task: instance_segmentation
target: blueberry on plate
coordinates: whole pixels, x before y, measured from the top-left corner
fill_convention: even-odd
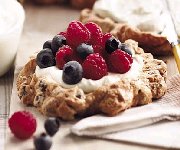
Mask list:
[[[66,45],[66,38],[62,35],[58,35],[54,36],[54,38],[52,40],[51,46],[53,54],[55,55],[59,48],[63,46],[64,45]]]
[[[79,57],[83,59],[84,59],[90,54],[94,53],[94,51],[92,45],[88,45],[88,44],[83,43],[79,45],[76,50]]]
[[[56,65],[55,64],[55,58],[51,50],[52,49],[47,48],[42,50],[37,54],[36,61],[37,65],[41,68],[46,68],[52,66]]]
[[[66,63],[63,68],[63,73],[62,78],[65,83],[68,84],[72,85],[75,84],[79,83],[82,79],[83,74],[83,70],[81,64],[80,64],[76,61],[70,61]]]
[[[118,48],[121,43],[121,42],[114,37],[111,37],[106,41],[105,46],[105,50],[108,51],[106,52],[110,54],[117,49],[118,49]]]
[[[54,117],[51,117],[47,119],[44,124],[44,127],[48,135],[53,136],[54,136],[59,129],[60,127],[60,120],[58,118]]]
[[[123,43],[119,46],[119,50],[120,49],[125,52],[132,56],[132,52],[127,44]]]
[[[51,46],[52,40],[50,40],[46,41],[43,45],[43,49],[47,48],[51,49]]]
[[[49,150],[51,148],[52,144],[52,139],[50,138],[51,137],[46,134],[47,133],[44,133],[40,134],[41,135],[35,137],[34,140],[34,145],[36,150]]]

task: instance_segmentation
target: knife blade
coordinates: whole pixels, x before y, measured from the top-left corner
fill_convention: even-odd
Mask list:
[[[170,6],[168,0],[165,0],[166,12],[166,16],[164,20],[165,21],[166,29],[165,31],[164,31],[167,38],[167,39],[171,45],[172,46],[172,50],[177,66],[179,72],[180,74],[180,44],[179,42],[177,33],[175,25],[173,16],[172,15],[170,10]]]

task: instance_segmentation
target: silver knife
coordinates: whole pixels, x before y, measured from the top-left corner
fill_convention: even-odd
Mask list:
[[[170,10],[170,6],[168,0],[164,0],[166,8],[166,14],[165,12],[166,18],[164,19],[166,26],[166,30],[165,28],[164,34],[166,35],[167,39],[171,45],[172,47],[173,54],[178,68],[180,74],[180,44],[178,38],[177,31],[176,33],[176,28],[174,23],[174,19],[172,15]]]

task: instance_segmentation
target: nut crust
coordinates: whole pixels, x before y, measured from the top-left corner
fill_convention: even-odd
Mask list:
[[[107,17],[108,18],[102,18],[95,14],[92,10],[88,9],[85,9],[81,11],[80,17],[80,21],[84,23],[90,22],[94,22],[99,25],[102,29],[103,32],[109,32],[119,39],[119,40],[123,42],[129,39],[132,39],[138,42],[140,47],[144,49],[146,51],[144,52],[149,52],[153,54],[154,55],[167,55],[171,54],[171,47],[166,37],[159,34],[155,34],[148,32],[143,32],[138,29],[127,24],[117,23],[111,19]]]
[[[129,80],[131,79],[123,79],[118,82],[114,84],[103,86],[93,92],[89,93],[84,93],[82,89],[75,87],[70,89],[66,89],[55,83],[50,83],[46,80],[42,78],[37,78],[35,73],[36,63],[35,57],[31,59],[24,67],[20,72],[17,79],[17,87],[18,95],[23,104],[27,105],[31,105],[35,107],[43,114],[47,116],[55,116],[60,117],[65,120],[73,120],[77,116],[83,117],[99,113],[105,114],[109,116],[113,116],[131,107],[133,107],[146,104],[151,103],[153,99],[157,99],[161,97],[165,94],[167,88],[166,83],[167,70],[166,65],[162,60],[158,60],[153,58],[152,54],[148,53],[144,53],[143,49],[138,47],[138,43],[132,40],[128,40],[124,42],[129,45],[134,53],[142,56],[144,63],[142,71],[137,79]]]

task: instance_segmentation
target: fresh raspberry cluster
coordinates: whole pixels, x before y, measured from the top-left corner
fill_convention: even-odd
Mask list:
[[[120,45],[110,54],[106,52],[106,44],[107,40],[113,37],[114,38],[110,33],[107,33],[103,34],[101,28],[96,24],[92,22],[86,23],[84,26],[81,22],[77,21],[72,21],[69,25],[66,32],[61,32],[58,34],[65,36],[67,40],[67,44],[70,46],[68,52],[65,47],[60,48],[57,54],[56,55],[56,62],[57,66],[61,69],[63,68],[64,63],[68,61],[67,57],[68,58],[73,60],[74,59],[82,64],[84,75],[84,77],[90,79],[97,80],[101,78],[106,75],[107,75],[107,72],[124,73],[128,71],[131,67],[133,60],[130,54],[122,50],[121,51]],[[86,43],[93,46],[93,54],[88,55],[84,61],[80,57],[79,60],[75,50],[78,46],[78,45],[82,43]],[[66,55],[63,60],[63,63],[58,63],[62,61],[62,59],[58,56],[61,55]],[[64,54],[64,51],[67,51],[66,54]],[[70,57],[69,53],[73,54]]]
[[[131,50],[129,48],[126,44],[121,42],[109,33],[104,34],[99,26],[95,23],[91,22],[84,24],[78,21],[72,21],[68,26],[66,32],[61,32],[57,35],[51,40],[45,42],[43,46],[43,50],[37,55],[37,63],[40,68],[50,67],[56,65],[59,69],[63,70],[64,74],[63,81],[66,81],[69,85],[70,83],[75,84],[75,78],[79,82],[83,77],[89,79],[97,80],[108,74],[108,72],[122,73],[126,73],[130,69],[133,62]],[[76,76],[74,78],[71,74],[73,71]],[[71,61],[74,62],[67,63]],[[77,69],[79,72],[78,74]]]

